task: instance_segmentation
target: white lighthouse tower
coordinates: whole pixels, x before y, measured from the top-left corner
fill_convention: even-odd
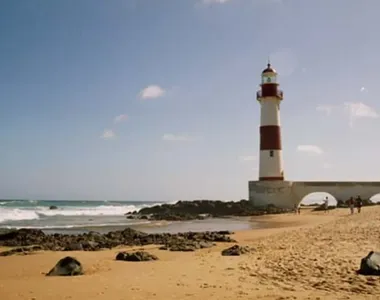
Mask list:
[[[267,68],[262,71],[260,89],[257,93],[257,99],[261,106],[260,137],[260,149],[259,172],[259,181],[284,181],[284,176],[282,154],[281,132],[280,119],[280,103],[283,98],[283,92],[278,88],[277,75],[276,70],[272,68],[270,63],[268,63]]]
[[[277,77],[277,73],[268,62],[267,68],[262,71],[260,88],[257,92],[257,98],[261,107],[260,136],[260,150],[259,173],[259,179],[248,183],[249,193],[249,200],[255,206],[262,206],[273,205],[277,207],[292,208],[300,203],[303,198],[310,193],[319,192],[326,192],[332,195],[338,200],[344,201],[354,195],[359,195],[364,199],[369,199],[374,195],[380,193],[380,181],[360,181],[356,182],[342,181],[289,181],[284,179],[282,152],[281,134],[280,113],[280,104],[283,98],[283,93],[279,88]]]

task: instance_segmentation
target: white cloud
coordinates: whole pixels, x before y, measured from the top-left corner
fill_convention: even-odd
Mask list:
[[[349,114],[354,117],[361,118],[361,117],[368,118],[376,118],[378,117],[378,113],[373,108],[363,103],[359,102],[357,103],[345,103],[345,107]]]
[[[128,116],[126,114],[122,114],[117,116],[114,118],[114,123],[119,123],[124,121],[128,119]]]
[[[139,94],[142,99],[152,99],[161,97],[165,94],[165,90],[159,86],[157,85],[150,85],[143,89]]]
[[[190,136],[184,135],[165,134],[164,134],[162,137],[162,140],[167,141],[180,141],[185,142],[194,141],[195,139],[195,138]]]
[[[364,87],[365,86],[361,87],[360,91],[362,92],[366,92],[368,90]]]
[[[320,112],[324,112],[326,115],[330,115],[335,107],[332,105],[320,105],[316,107],[316,110]]]
[[[379,116],[375,109],[363,103],[359,102],[354,103],[352,102],[348,103],[348,102],[344,104],[346,113],[348,113],[350,120],[350,126],[353,127],[354,122],[356,119],[363,118],[378,118]]]
[[[105,129],[100,137],[103,139],[108,140],[113,139],[117,136],[116,135],[113,130],[107,129]]]
[[[307,153],[320,155],[323,154],[323,150],[318,146],[314,145],[300,145],[298,146],[297,147],[297,151],[301,152],[305,152]]]
[[[243,161],[253,161],[257,160],[257,157],[255,156],[240,156],[240,160]]]

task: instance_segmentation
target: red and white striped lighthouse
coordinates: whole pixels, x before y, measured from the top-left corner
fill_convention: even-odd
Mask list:
[[[277,81],[277,72],[272,68],[270,63],[268,63],[267,68],[263,70],[261,76],[262,81],[260,87],[261,87],[257,94],[257,99],[261,105],[260,138],[260,150],[259,173],[259,181],[283,181],[284,177],[282,155],[281,130],[280,121],[280,103],[283,98],[283,92],[278,87],[279,85]]]

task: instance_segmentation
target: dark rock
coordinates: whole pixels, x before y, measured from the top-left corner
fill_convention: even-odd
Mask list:
[[[325,206],[326,205],[322,204],[317,207],[312,210],[314,211],[325,211]],[[337,206],[330,206],[329,204],[328,209],[328,210],[332,210],[337,208]]]
[[[252,251],[251,250],[249,247],[245,246],[233,245],[235,246],[233,246],[222,251],[221,250],[221,255],[224,256],[239,256],[243,254],[246,254]]]
[[[83,268],[80,262],[76,259],[68,256],[58,261],[58,263],[50,270],[46,276],[71,276],[82,275],[83,273]]]
[[[45,250],[58,251],[97,251],[103,249],[110,249],[119,246],[142,246],[152,244],[159,245],[163,245],[168,249],[174,251],[191,251],[212,246],[216,242],[236,242],[229,236],[233,232],[226,231],[204,232],[188,232],[173,234],[166,233],[156,234],[149,234],[129,228],[119,231],[115,231],[104,234],[94,232],[90,232],[78,235],[57,234],[49,235],[45,235],[41,230],[25,229],[16,230],[0,234],[0,246],[21,247],[37,245],[41,247]]]
[[[49,207],[50,210],[54,210],[58,209],[58,207],[53,205]]]
[[[64,251],[83,251],[84,249],[82,244],[80,243],[70,243],[65,247]]]
[[[366,257],[362,258],[360,266],[360,268],[357,272],[358,274],[365,275],[373,275],[380,276],[380,252],[377,252],[371,251]]]
[[[270,205],[263,207],[259,207],[253,206],[252,202],[247,200],[241,200],[237,202],[229,201],[230,202],[205,200],[197,200],[195,201],[179,201],[174,204],[165,204],[142,208],[138,213],[138,218],[142,218],[144,216],[149,216],[149,219],[156,220],[182,221],[187,220],[203,219],[209,217],[243,216],[255,216],[269,214],[276,214],[289,212],[292,210],[279,208],[272,205]]]
[[[30,254],[35,251],[39,251],[44,249],[40,246],[32,246],[30,247],[22,247],[16,248],[9,250],[1,252],[0,251],[0,256],[8,256],[16,254],[20,254],[25,255]]]
[[[138,251],[136,252],[129,253],[127,252],[119,252],[116,257],[116,260],[127,261],[131,261],[135,262],[140,261],[149,261],[158,260],[158,257],[147,252],[143,251]]]

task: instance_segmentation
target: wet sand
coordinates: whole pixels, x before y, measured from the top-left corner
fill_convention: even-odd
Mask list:
[[[258,217],[254,218],[255,222],[261,222],[263,226],[271,228],[238,231],[234,236],[240,244],[254,247],[257,251],[238,257],[223,257],[219,253],[231,244],[220,244],[214,248],[184,253],[158,250],[158,246],[140,247],[158,256],[160,260],[152,262],[121,262],[113,260],[119,249],[96,252],[42,252],[24,256],[0,257],[0,300],[33,299],[37,300],[86,299],[97,300],[192,299],[376,299],[380,291],[380,278],[357,276],[354,271],[359,267],[360,259],[371,250],[380,250],[380,207],[364,208],[363,213],[350,216],[347,209],[337,209],[326,214],[322,212],[317,213],[304,209],[301,215],[290,214]],[[67,255],[73,255],[85,265],[86,275],[75,277],[45,277],[43,273],[48,272],[58,260]]]

